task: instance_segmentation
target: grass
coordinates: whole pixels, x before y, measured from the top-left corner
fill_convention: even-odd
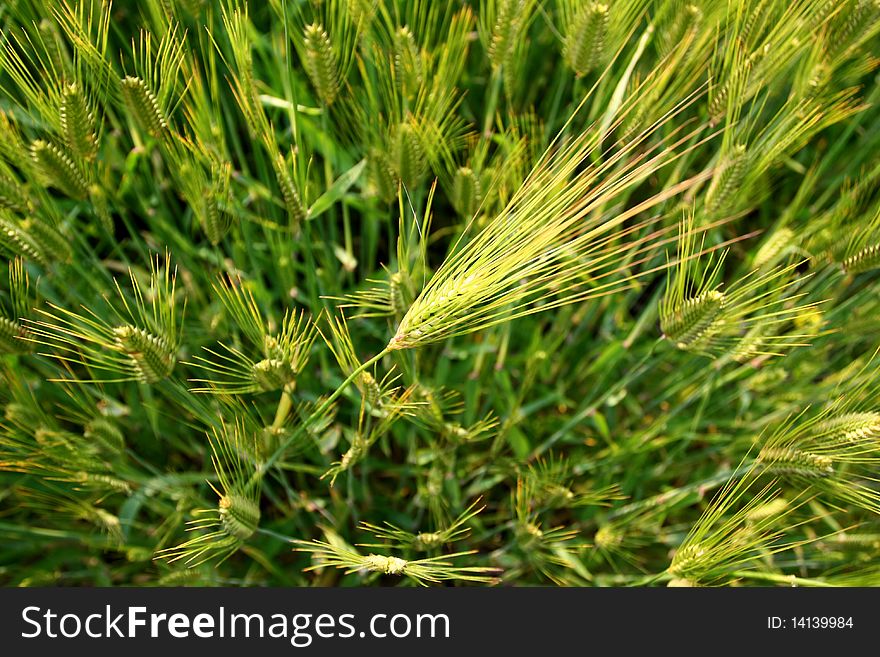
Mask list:
[[[149,0],[140,2],[13,0],[0,7],[0,402],[0,582],[6,585],[276,585],[843,586],[880,584],[880,395],[877,388],[880,243],[879,3],[874,0],[775,0],[465,1]]]

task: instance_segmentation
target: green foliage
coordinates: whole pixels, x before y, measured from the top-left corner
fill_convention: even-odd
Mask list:
[[[877,585],[880,526],[880,354],[880,109],[880,5],[874,0],[692,0],[218,1],[11,0],[0,7],[0,335],[0,582],[12,585],[681,585]]]

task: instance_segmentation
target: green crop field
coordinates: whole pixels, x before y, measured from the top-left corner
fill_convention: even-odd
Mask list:
[[[9,0],[0,5],[0,583],[8,586],[768,586],[880,586],[880,0],[114,0]]]

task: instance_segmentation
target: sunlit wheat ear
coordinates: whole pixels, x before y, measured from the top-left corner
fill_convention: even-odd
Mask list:
[[[304,52],[304,59],[303,64],[311,82],[320,100],[327,105],[332,105],[339,92],[340,86],[340,75],[338,59],[331,42],[330,38],[322,25],[318,23],[313,23],[305,27],[303,36]]]
[[[62,132],[67,146],[71,153],[82,160],[90,162],[94,160],[97,154],[98,140],[95,128],[95,117],[80,86],[73,84],[69,84],[62,91],[59,113]]]
[[[632,139],[608,148],[607,157],[595,165],[589,159],[603,138],[600,130],[588,128],[566,143],[553,143],[501,213],[487,222],[480,232],[466,230],[404,317],[387,348],[405,349],[476,331],[514,318],[571,303],[601,297],[634,286],[637,279],[663,269],[664,265],[650,266],[659,247],[675,239],[672,226],[658,226],[664,217],[648,214],[653,207],[686,190],[709,175],[704,173],[673,185],[627,209],[612,209],[617,199],[681,155],[676,149],[683,144],[678,133],[649,146],[643,143],[663,122]],[[621,111],[623,115],[630,109],[627,104]]]
[[[196,567],[208,561],[215,561],[217,565],[232,556],[258,530],[261,517],[260,503],[261,479],[253,477],[253,468],[246,456],[257,453],[254,437],[248,435],[243,424],[237,421],[234,425],[222,425],[219,429],[215,427],[209,439],[212,452],[212,461],[219,485],[209,484],[219,498],[217,507],[212,509],[199,509],[193,512],[198,518],[190,522],[188,530],[198,532],[198,536],[173,547],[160,550],[156,553],[156,558],[174,562],[182,560],[187,567]]]
[[[421,586],[448,581],[459,581],[479,583],[492,583],[498,580],[493,575],[500,571],[495,568],[476,566],[458,566],[455,562],[476,553],[473,550],[414,560],[406,560],[399,557],[374,554],[362,555],[338,538],[332,541],[295,541],[295,551],[312,554],[313,565],[305,569],[307,571],[330,567],[344,569],[345,574],[361,573],[395,576],[405,576]]]
[[[84,174],[70,156],[61,147],[42,140],[36,140],[31,146],[31,154],[35,164],[46,182],[73,198],[82,199],[88,195],[88,185]]]
[[[833,416],[818,422],[811,427],[811,434],[816,437],[828,442],[844,444],[849,443],[859,443],[865,441],[880,440],[880,412],[872,411],[863,411],[861,412],[851,412]]]
[[[92,372],[105,374],[110,378],[81,380],[86,383],[98,380],[116,381],[135,380],[144,383],[155,383],[167,377],[174,368],[181,339],[180,322],[186,305],[176,296],[176,276],[167,253],[162,264],[157,256],[150,264],[149,285],[144,289],[133,271],[129,271],[130,289],[123,290],[118,281],[114,281],[117,297],[113,302],[107,297],[104,304],[93,307],[81,306],[80,311],[73,311],[50,303],[48,311],[38,310],[41,320],[28,321],[27,326],[33,333],[32,341],[52,350],[44,354],[74,366],[81,366]]]
[[[567,27],[563,52],[566,61],[579,77],[589,73],[603,63],[609,16],[609,5],[601,2],[580,3],[576,13],[571,19]]]
[[[205,347],[206,356],[196,356],[192,364],[208,373],[211,377],[192,380],[205,386],[194,388],[194,392],[222,394],[249,394],[286,388],[291,391],[296,385],[297,378],[308,363],[312,346],[318,334],[316,326],[305,314],[288,310],[284,315],[278,332],[271,331],[252,293],[240,279],[220,278],[214,288],[231,320],[243,334],[249,344],[249,348],[240,348],[223,343],[213,348]]]
[[[794,231],[785,227],[780,227],[768,236],[755,252],[752,262],[753,267],[759,269],[773,265],[783,258],[786,254],[791,253],[797,248],[798,243],[798,239]]]
[[[148,87],[145,81],[139,77],[127,76],[120,82],[122,93],[126,106],[139,128],[157,139],[163,138],[168,130],[168,124],[163,112],[155,95]]]
[[[774,267],[764,271],[755,269],[731,284],[725,293],[719,289],[726,253],[717,258],[701,256],[693,229],[693,216],[682,222],[679,252],[675,267],[668,269],[667,285],[659,310],[661,332],[678,348],[713,357],[728,353],[737,360],[745,360],[758,355],[780,355],[790,348],[804,345],[811,335],[794,333],[802,318],[814,312],[819,304],[802,302],[803,295],[795,292],[799,282],[796,272],[799,263]]]
[[[512,66],[512,59],[517,47],[518,42],[522,37],[532,19],[535,6],[535,0],[482,0],[479,13],[480,19],[480,36],[493,67],[497,68],[505,65]]]

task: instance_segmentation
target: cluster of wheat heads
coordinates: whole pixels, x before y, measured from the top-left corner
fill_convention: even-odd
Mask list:
[[[0,393],[0,582],[17,585],[489,585],[880,585],[880,109],[880,3],[876,0],[483,0],[440,2],[425,0],[143,0],[12,0],[0,6]]]

